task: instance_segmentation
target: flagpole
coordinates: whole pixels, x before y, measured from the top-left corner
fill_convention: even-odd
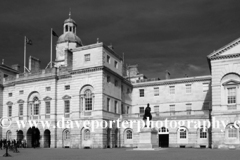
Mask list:
[[[25,74],[26,62],[26,35],[24,38],[24,72]]]
[[[50,46],[51,44],[50,51],[50,68],[52,68],[52,27],[51,29],[51,42]]]

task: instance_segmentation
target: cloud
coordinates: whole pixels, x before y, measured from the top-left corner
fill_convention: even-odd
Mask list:
[[[195,71],[198,72],[203,70],[201,67],[191,64],[188,65],[189,70]]]

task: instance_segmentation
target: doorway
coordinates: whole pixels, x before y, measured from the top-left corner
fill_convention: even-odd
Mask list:
[[[159,147],[160,147],[164,148],[169,147],[169,132],[167,128],[163,127],[159,129]]]

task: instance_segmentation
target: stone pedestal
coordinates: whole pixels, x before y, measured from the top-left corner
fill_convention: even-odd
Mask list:
[[[157,130],[150,128],[145,128],[141,129],[139,136],[138,150],[139,149],[151,149],[158,148],[158,136],[157,138],[158,133]]]

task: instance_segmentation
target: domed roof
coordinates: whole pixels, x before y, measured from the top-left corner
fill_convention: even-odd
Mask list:
[[[66,23],[75,23],[73,24],[77,25],[75,21],[69,17],[69,18],[64,21],[64,25]]]
[[[57,44],[58,43],[59,44],[60,43],[69,42],[73,42],[78,43],[81,47],[82,45],[82,43],[80,38],[75,34],[71,32],[67,32],[63,34],[58,38]]]

